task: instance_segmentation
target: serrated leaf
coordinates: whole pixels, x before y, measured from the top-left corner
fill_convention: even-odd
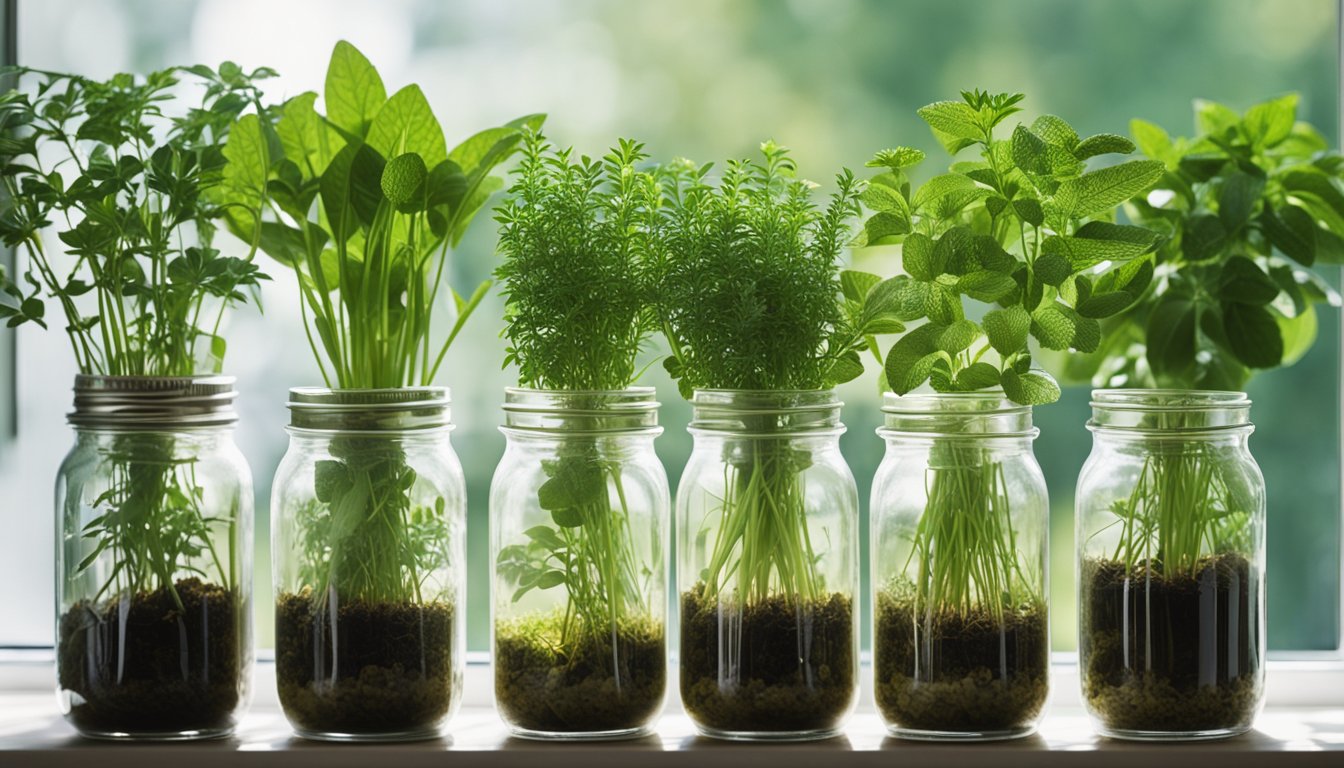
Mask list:
[[[1194,103],[1197,129],[1200,133],[1220,135],[1233,128],[1240,122],[1240,116],[1234,111],[1226,106],[1219,103],[1203,99],[1196,99]]]
[[[1035,371],[1020,373],[1010,368],[1002,372],[1000,382],[1008,399],[1023,405],[1044,405],[1057,401],[1062,393],[1058,385],[1047,373]]]
[[[980,328],[974,323],[968,320],[962,319],[947,326],[940,331],[934,341],[935,348],[951,355],[955,355],[966,349],[981,335]]]
[[[871,289],[883,280],[877,275],[855,270],[842,270],[840,274],[841,290],[846,299],[858,302],[863,302]]]
[[[971,144],[984,139],[984,132],[980,125],[979,113],[964,102],[952,101],[939,101],[918,109],[917,114],[935,131],[935,135],[952,155]]]
[[[1058,286],[1073,273],[1068,259],[1057,253],[1044,253],[1035,260],[1032,271],[1037,280],[1047,285]]]
[[[832,386],[848,382],[862,375],[864,368],[858,351],[851,350],[836,358],[826,376],[826,382],[828,386]]]
[[[887,354],[884,368],[888,386],[898,395],[906,394],[927,380],[936,358],[934,340],[942,328],[936,324],[928,323],[912,330],[896,342]]]
[[[992,365],[984,362],[977,362],[960,370],[955,377],[956,388],[962,391],[973,391],[993,387],[1000,385],[1000,371]]]
[[[1062,215],[1070,219],[1084,218],[1108,211],[1147,190],[1161,178],[1165,170],[1162,163],[1156,161],[1135,160],[1092,171],[1062,182],[1053,199]]]
[[[944,325],[949,325],[964,318],[964,310],[959,296],[941,285],[934,283],[926,284],[924,315],[928,317],[930,321]]]
[[[923,161],[926,155],[923,151],[909,147],[902,146],[894,148],[881,150],[865,164],[869,167],[886,167],[894,170],[898,170],[913,166]]]
[[[1010,276],[997,272],[986,270],[976,270],[968,273],[958,278],[956,284],[957,291],[979,301],[988,303],[997,301],[1017,288],[1017,283]]]
[[[905,239],[902,246],[902,264],[907,274],[914,279],[926,282],[931,281],[942,273],[942,264],[937,262],[935,258],[935,244],[929,237],[921,233],[914,233]]]
[[[1044,348],[1056,350],[1074,349],[1086,353],[1095,351],[1100,344],[1100,327],[1095,319],[1082,317],[1072,308],[1057,302],[1051,302],[1040,307],[1032,313],[1031,331]]]
[[[1051,235],[1042,242],[1042,254],[1058,254],[1066,259],[1072,271],[1077,272],[1105,261],[1122,262],[1150,252],[1158,243],[1158,234],[1144,228],[1096,221],[1087,223],[1071,236]]]
[[[1239,361],[1250,368],[1272,368],[1280,365],[1284,357],[1284,342],[1277,323],[1273,315],[1263,307],[1247,304],[1227,303],[1222,305],[1223,327],[1229,347]]]
[[[1046,142],[1024,125],[1017,125],[1011,137],[1010,142],[1013,164],[1025,172],[1038,175],[1045,175],[1050,173],[1050,166],[1046,154]]]
[[[1039,116],[1033,123],[1030,130],[1048,143],[1061,147],[1071,152],[1077,145],[1079,140],[1078,134],[1066,121],[1056,116],[1047,114]]]
[[[1018,217],[1028,224],[1034,227],[1039,227],[1043,225],[1044,221],[1044,215],[1039,201],[1031,198],[1018,198],[1013,201],[1013,207]]]
[[[1129,154],[1135,150],[1135,144],[1127,138],[1114,134],[1104,133],[1091,136],[1081,141],[1073,150],[1072,154],[1079,160],[1085,160],[1092,157],[1105,154]]]
[[[1076,305],[1076,309],[1080,315],[1086,318],[1102,319],[1119,313],[1126,309],[1136,301],[1136,297],[1125,291],[1115,291],[1104,293],[1095,293]]]
[[[903,196],[895,188],[882,184],[868,184],[860,196],[860,201],[869,208],[877,212],[896,212],[909,219],[909,208]]]
[[[981,325],[991,345],[1001,356],[1006,356],[1025,348],[1031,324],[1031,317],[1025,309],[1017,305],[1006,308],[987,312],[981,321]]]
[[[1153,123],[1139,119],[1133,119],[1130,123],[1130,131],[1139,150],[1148,157],[1155,160],[1161,161],[1174,168],[1171,138],[1164,129]]]
[[[911,205],[914,210],[918,210],[949,195],[971,191],[978,189],[974,181],[964,175],[953,173],[935,175],[914,191]]]

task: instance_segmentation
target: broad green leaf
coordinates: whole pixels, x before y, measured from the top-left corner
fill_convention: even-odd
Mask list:
[[[1050,166],[1046,153],[1047,143],[1024,125],[1017,125],[1011,137],[1011,147],[1013,163],[1022,170],[1028,173],[1039,175],[1045,175],[1050,173]]]
[[[362,226],[371,223],[382,198],[381,181],[384,162],[377,152],[365,144],[356,146],[346,145],[333,159],[321,178],[320,193],[330,229],[335,240],[342,242],[349,239]]]
[[[858,351],[851,350],[836,358],[826,376],[827,384],[833,386],[851,381],[862,375],[864,368]]]
[[[987,312],[981,321],[981,325],[991,345],[1000,355],[1004,356],[1025,349],[1031,324],[1031,317],[1027,311],[1020,306],[1015,305],[1007,308]]]
[[[1265,181],[1263,177],[1249,174],[1241,171],[1234,171],[1225,177],[1218,195],[1219,217],[1226,231],[1235,231],[1249,220],[1255,205],[1264,189]]]
[[[1100,327],[1095,319],[1082,317],[1072,308],[1058,302],[1051,302],[1040,307],[1032,313],[1031,332],[1046,349],[1062,350],[1072,348],[1085,353],[1095,351],[1100,343]]]
[[[1224,303],[1222,307],[1223,325],[1228,345],[1238,360],[1249,368],[1272,368],[1280,365],[1284,358],[1284,341],[1274,316],[1265,307],[1236,303]]]
[[[1172,140],[1164,129],[1150,122],[1139,119],[1133,119],[1130,123],[1130,131],[1135,143],[1140,151],[1148,158],[1164,162],[1169,169],[1175,169],[1177,158],[1173,151]]]
[[[1269,304],[1280,294],[1279,285],[1253,261],[1245,256],[1236,255],[1230,258],[1224,263],[1219,274],[1218,294],[1223,302],[1257,305]]]
[[[1044,221],[1044,215],[1039,201],[1031,198],[1018,198],[1012,201],[1014,212],[1025,222],[1034,227],[1039,227],[1043,225]]]
[[[498,127],[482,130],[461,143],[450,152],[448,157],[459,165],[468,176],[483,175],[514,152],[523,135],[519,128],[507,127]]]
[[[333,157],[344,145],[344,140],[339,133],[326,124],[314,108],[317,93],[307,92],[285,102],[276,129],[285,157],[290,160],[309,178],[319,178]]]
[[[1000,382],[1007,397],[1015,402],[1025,405],[1043,405],[1055,402],[1059,399],[1061,392],[1057,383],[1047,373],[1035,371],[1020,374],[1011,368],[1002,372]]]
[[[949,195],[971,191],[977,189],[975,182],[964,175],[953,173],[934,176],[914,191],[912,202],[912,208],[917,210]]]
[[[939,101],[921,108],[917,112],[934,131],[949,153],[955,154],[970,144],[986,139],[980,123],[980,114],[967,104],[959,101]]]
[[[389,158],[411,153],[420,155],[426,168],[433,168],[448,158],[447,149],[442,129],[419,86],[408,85],[395,93],[378,111],[369,129],[366,141],[384,157]]]
[[[1108,211],[1148,189],[1162,177],[1164,170],[1163,164],[1156,161],[1134,160],[1124,163],[1092,171],[1075,178],[1064,181],[1055,195],[1054,202],[1064,216],[1070,219],[1084,218]]]
[[[947,326],[940,331],[934,341],[935,348],[951,355],[955,355],[968,348],[981,334],[979,327],[969,320],[961,319]]]
[[[977,300],[988,303],[997,301],[1017,288],[1017,282],[1007,275],[997,272],[986,270],[976,270],[968,273],[958,278],[956,284],[956,290]]]
[[[328,119],[337,126],[362,139],[367,135],[376,115],[387,100],[386,92],[380,76],[370,62],[351,44],[342,40],[334,47],[326,75],[324,99]]]
[[[856,245],[860,246],[881,244],[888,239],[911,233],[911,223],[908,212],[882,212],[874,215],[865,222],[863,230],[855,241]]]
[[[936,283],[930,283],[926,285],[924,314],[933,322],[948,326],[964,317],[964,310],[959,296],[943,286]]]
[[[892,391],[899,395],[904,395],[917,387],[929,378],[936,355],[935,339],[943,327],[933,323],[927,323],[912,330],[895,342],[886,357],[885,372],[888,384]]]
[[[1220,135],[1235,127],[1241,120],[1240,116],[1234,111],[1224,105],[1204,99],[1196,99],[1194,103],[1197,129],[1200,133]]]
[[[1296,119],[1296,112],[1299,98],[1297,94],[1288,94],[1253,106],[1247,111],[1242,122],[1248,139],[1255,144],[1267,147],[1274,147],[1289,137]]]
[[[242,206],[251,211],[259,211],[265,198],[270,162],[267,144],[260,120],[256,114],[248,114],[239,118],[231,128],[222,151],[227,162],[223,171],[223,182],[228,195],[225,203]]]
[[[1311,215],[1299,207],[1288,202],[1276,209],[1266,207],[1259,219],[1260,226],[1274,248],[1288,257],[1305,266],[1311,266],[1316,260],[1317,247],[1316,238],[1317,225]]]
[[[1317,314],[1313,306],[1307,305],[1304,310],[1294,317],[1274,316],[1279,328],[1283,344],[1283,349],[1281,365],[1286,366],[1294,364],[1302,358],[1315,342],[1318,330]]]
[[[977,362],[959,371],[955,378],[956,387],[963,391],[971,391],[1000,386],[1000,371],[989,363]]]
[[[1073,155],[1079,160],[1085,160],[1095,156],[1107,154],[1130,154],[1136,149],[1135,144],[1127,138],[1114,134],[1104,133],[1091,136],[1080,142],[1073,150]]]
[[[877,212],[894,212],[898,214],[903,214],[908,220],[909,214],[909,206],[896,188],[883,184],[869,184],[860,195],[861,202],[869,208]]]
[[[924,160],[926,154],[922,151],[911,147],[900,146],[895,148],[881,150],[865,164],[869,167],[885,167],[895,170],[899,170],[916,165]]]
[[[1094,293],[1084,300],[1078,303],[1076,307],[1079,314],[1086,318],[1100,319],[1112,316],[1126,309],[1134,303],[1137,297],[1126,291],[1114,291],[1105,293]]]
[[[1158,241],[1158,235],[1150,230],[1139,227],[1095,221],[1082,226],[1073,236],[1052,235],[1043,240],[1041,250],[1043,254],[1056,254],[1066,259],[1072,271],[1081,271],[1104,261],[1123,262],[1152,251]]]
[[[1336,181],[1320,170],[1309,166],[1297,166],[1284,171],[1276,177],[1291,198],[1295,199],[1312,214],[1337,233],[1344,232],[1344,193],[1341,193]]]
[[[932,280],[943,272],[943,264],[937,262],[935,258],[936,245],[928,236],[921,233],[914,233],[905,239],[902,246],[902,265],[907,274],[914,279],[927,282]]]
[[[883,281],[878,275],[855,270],[842,270],[840,276],[842,292],[845,297],[852,301],[863,302],[873,287]]]
[[[1181,241],[1181,250],[1186,260],[1197,263],[1217,258],[1227,244],[1227,233],[1219,218],[1212,215],[1204,214],[1195,216],[1187,220]]]
[[[1079,142],[1078,134],[1066,121],[1056,116],[1047,114],[1039,117],[1034,121],[1031,127],[1032,132],[1049,143],[1072,152]]]
[[[1032,268],[1032,272],[1037,280],[1051,286],[1058,286],[1062,283],[1073,273],[1068,258],[1058,253],[1044,253],[1035,260]]]
[[[1194,303],[1186,293],[1172,290],[1161,297],[1150,313],[1146,331],[1146,355],[1150,367],[1159,381],[1169,378],[1179,378],[1195,364],[1197,311]]]

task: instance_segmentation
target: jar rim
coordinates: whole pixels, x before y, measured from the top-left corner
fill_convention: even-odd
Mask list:
[[[843,404],[834,388],[826,389],[789,389],[785,390],[757,389],[695,389],[690,400],[693,413],[688,429],[691,433],[706,432],[728,433],[746,437],[784,437],[796,435],[838,435],[846,429],[839,419]]]
[[[290,430],[322,432],[398,433],[408,431],[424,431],[451,427],[450,392],[447,387],[427,386],[389,388],[338,388],[302,386],[290,388],[287,406],[291,413]]]
[[[1142,388],[1130,389],[1110,388],[1093,390],[1090,404],[1094,413],[1086,425],[1090,431],[1193,435],[1201,433],[1222,433],[1254,430],[1248,414],[1253,401],[1244,392],[1225,390],[1191,390],[1168,388]]]
[[[901,438],[966,440],[1035,439],[1040,430],[1032,425],[1032,407],[1013,402],[1001,391],[943,393],[927,393],[900,395],[886,391],[880,410],[886,415],[883,425],[875,431],[884,439]]]
[[[81,373],[76,375],[73,388],[73,410],[67,414],[67,422],[76,428],[143,430],[199,428],[229,426],[239,420],[233,404],[237,396],[235,377],[221,374],[201,374],[174,376],[119,376]]]
[[[656,421],[660,404],[655,397],[656,389],[647,385],[613,390],[567,390],[506,387],[503,406],[505,424],[499,428],[507,435],[534,435],[561,438],[595,437],[605,435],[658,435],[663,431]]]

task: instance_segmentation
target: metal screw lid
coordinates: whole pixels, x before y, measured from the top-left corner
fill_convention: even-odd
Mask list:
[[[373,389],[333,389],[318,387],[297,387],[290,390],[288,406],[291,412],[291,428],[309,430],[379,432],[435,429],[451,426],[449,390],[442,387],[416,387]]]
[[[119,376],[78,374],[74,386],[74,410],[67,415],[68,423],[78,427],[136,429],[171,429],[176,428],[222,426],[236,423],[237,415],[232,403],[237,396],[234,377],[217,375],[165,377]]]

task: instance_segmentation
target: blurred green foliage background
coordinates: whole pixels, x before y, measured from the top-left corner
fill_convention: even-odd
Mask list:
[[[551,138],[595,155],[622,135],[644,139],[657,159],[683,155],[702,161],[747,155],[766,137],[791,146],[803,174],[827,186],[841,165],[857,169],[877,149],[898,144],[918,146],[931,154],[916,178],[934,174],[946,158],[914,110],[972,87],[1027,93],[1025,120],[1045,112],[1062,115],[1084,134],[1127,131],[1130,117],[1144,117],[1180,134],[1193,131],[1192,98],[1221,100],[1239,109],[1289,90],[1302,93],[1302,116],[1334,139],[1339,109],[1337,13],[1334,0],[1146,0],[1135,2],[920,0],[683,0],[679,2],[478,0],[471,2],[339,0],[20,0],[20,55],[22,63],[98,75],[228,58],[247,66],[274,65],[283,75],[269,90],[276,98],[318,89],[332,44],[342,37],[365,49],[392,89],[412,80],[422,83],[452,143],[476,129],[529,112],[546,111]],[[1340,549],[1339,317],[1327,309],[1316,349],[1296,367],[1263,375],[1251,387],[1258,430],[1251,443],[1269,486],[1270,642],[1273,649],[1332,649],[1338,646]],[[285,388],[320,382],[304,343],[292,279],[272,263],[264,318],[242,313],[232,322],[229,368],[240,377],[242,417],[239,439],[257,475],[259,643],[269,646],[270,608],[266,540],[270,476],[285,448]],[[488,649],[487,495],[504,440],[497,430],[503,387],[514,382],[502,361],[502,303],[496,293],[487,300],[453,349],[442,382],[454,388],[457,449],[468,473],[470,508],[470,647]],[[1070,389],[1059,403],[1036,410],[1042,434],[1035,446],[1052,494],[1052,588],[1055,648],[1074,648],[1072,496],[1077,473],[1090,448],[1086,389]],[[865,499],[882,452],[875,371],[842,389],[848,432],[841,443]],[[657,445],[674,485],[689,452],[688,409],[656,366],[647,378],[659,388],[666,432]],[[54,469],[69,443],[59,421],[69,395],[61,392],[21,405],[25,424],[53,434],[30,436]],[[456,279],[470,287],[495,267],[493,223],[482,216],[454,258]],[[27,330],[21,340],[21,375],[60,383],[67,352],[34,351],[35,338]],[[890,274],[898,263],[876,250],[857,257],[859,267]]]

